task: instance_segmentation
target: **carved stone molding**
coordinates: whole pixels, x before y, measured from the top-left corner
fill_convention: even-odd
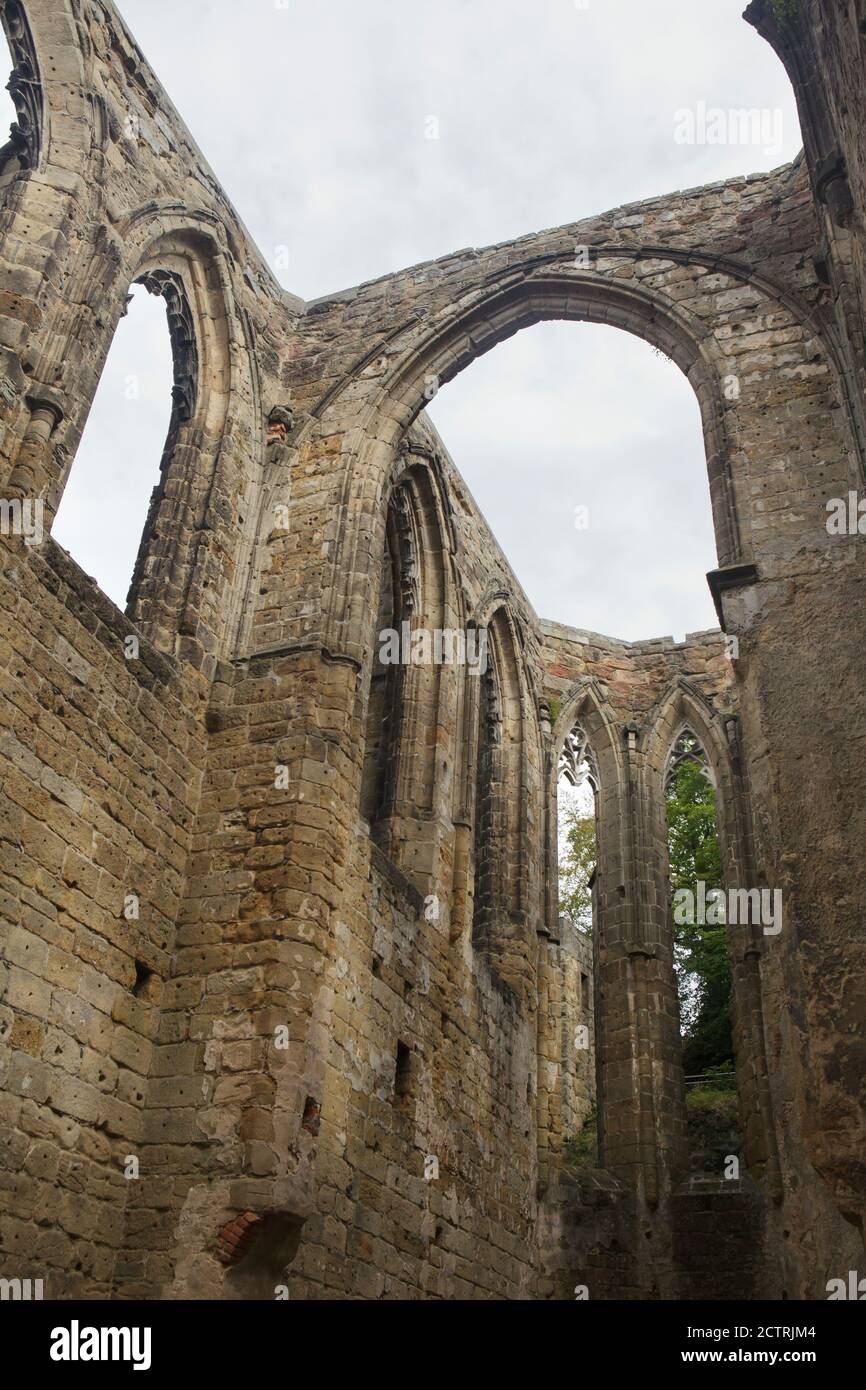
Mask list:
[[[558,769],[558,780],[564,777],[572,786],[577,787],[588,781],[594,789],[598,787],[598,777],[594,755],[588,743],[586,734],[580,725],[576,724],[569,733],[566,738],[559,756]]]
[[[681,730],[670,751],[665,772],[665,791],[669,791],[681,766],[691,764],[696,767],[711,785],[715,787],[715,778],[705,750],[699,739],[687,725]]]
[[[43,100],[35,47],[24,10],[17,0],[11,0],[3,6],[2,19],[13,61],[13,67],[7,87],[16,108],[17,120],[10,128],[10,139],[22,169],[28,170],[36,167],[42,142],[43,120]]]
[[[398,488],[393,495],[392,514],[398,547],[397,566],[399,577],[399,611],[405,619],[417,611],[419,594],[419,579],[411,504],[405,488]]]
[[[179,424],[188,421],[194,412],[198,385],[198,352],[192,313],[181,276],[172,271],[154,270],[142,275],[138,281],[150,293],[165,299],[174,366],[174,383],[172,391],[176,419]]]
[[[828,209],[835,225],[846,226],[854,209],[853,197],[849,183],[845,158],[838,148],[819,161],[815,174],[816,196]]]
[[[503,715],[499,687],[492,664],[484,677],[483,688],[484,703],[481,712],[486,747],[498,746],[502,740],[502,733]]]

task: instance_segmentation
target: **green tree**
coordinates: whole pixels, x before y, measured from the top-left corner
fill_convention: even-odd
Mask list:
[[[592,933],[592,893],[589,884],[597,859],[595,815],[582,815],[577,808],[569,808],[564,813],[564,845],[560,854],[559,871],[559,912],[569,916],[577,928],[588,935]]]
[[[712,1067],[732,1067],[733,1048],[731,1026],[731,973],[725,926],[673,922],[674,951],[684,1043],[683,1063],[687,1074],[702,1074]],[[685,759],[678,767],[667,789],[667,812],[672,896],[678,889],[688,889],[697,897],[697,882],[704,881],[707,890],[722,887],[720,853],[716,825],[716,795],[713,787],[696,764]]]

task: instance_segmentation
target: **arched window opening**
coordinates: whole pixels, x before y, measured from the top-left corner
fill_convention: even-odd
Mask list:
[[[559,757],[557,786],[558,882],[560,927],[568,926],[591,937],[593,928],[593,891],[598,854],[597,845],[597,816],[596,799],[598,780],[595,759],[584,731],[578,723],[566,738]]]
[[[453,697],[466,672],[458,644],[452,643],[454,610],[445,560],[451,538],[443,505],[436,459],[423,452],[424,440],[407,441],[400,453],[399,474],[389,493],[372,651],[359,810],[378,846],[424,896],[436,890],[442,830],[438,815],[450,804],[453,793],[449,757],[441,755],[449,733],[442,726],[443,690]]]
[[[672,746],[664,773],[672,906],[673,949],[679,1002],[692,1171],[723,1171],[726,1155],[738,1152],[739,1138],[732,1027],[732,975],[726,923],[724,885],[717,821],[717,798],[714,775],[702,742],[688,726],[683,728]]]
[[[701,409],[692,385],[673,360],[629,332],[604,324],[546,321],[524,329],[474,361],[435,395],[426,408],[489,526],[540,617],[630,641],[715,628],[718,624],[705,576],[718,565]]]
[[[485,670],[470,679],[478,682],[475,763],[474,864],[472,940],[476,953],[487,958],[493,975],[509,991],[525,1000],[533,971],[534,931],[530,942],[525,905],[527,867],[524,849],[524,757],[523,674],[521,669],[517,630],[506,608],[498,607],[486,625],[487,638]]]
[[[131,600],[142,565],[150,524],[160,497],[180,426],[191,417],[195,401],[197,361],[194,332],[178,276],[154,271],[132,287],[126,311],[117,328],[52,529],[52,535],[99,584],[105,593],[122,609]]]
[[[403,708],[406,643],[406,631],[416,607],[415,561],[412,527],[407,498],[402,488],[397,488],[390,499],[387,512],[385,542],[374,638],[373,664],[366,722],[364,762],[361,793],[361,814],[375,833],[393,809]]]
[[[501,773],[502,707],[498,676],[489,654],[487,669],[480,678],[476,760],[475,822],[474,849],[475,876],[474,885],[472,937],[475,948],[483,948],[489,941],[495,913],[495,873],[497,822],[497,803],[502,795]]]
[[[9,80],[0,96],[0,130],[9,129],[9,138],[0,149],[0,195],[20,172],[36,168],[42,139],[42,93],[34,47],[25,12],[19,4],[12,2],[3,6],[2,27],[7,42]]]
[[[596,759],[583,727],[577,722],[566,736],[559,756],[557,771],[558,941],[558,974],[561,992],[562,1044],[562,1123],[567,1163],[581,1165],[598,1163],[598,1118],[595,1052],[595,960],[598,954],[597,927],[598,798],[599,780]]]

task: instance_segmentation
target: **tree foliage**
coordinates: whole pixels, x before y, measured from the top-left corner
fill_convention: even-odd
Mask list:
[[[725,926],[675,923],[672,914],[674,947],[684,1045],[684,1062],[686,1074],[700,1074],[712,1067],[732,1066],[733,1049],[731,1027],[731,973]],[[723,887],[715,812],[716,792],[697,764],[686,760],[678,766],[667,792],[667,812],[672,895],[679,889],[687,888],[697,897],[697,881],[704,881],[707,890]]]
[[[592,931],[592,893],[589,884],[597,859],[595,815],[586,815],[576,808],[567,808],[564,813],[564,845],[560,851],[559,872],[559,900],[560,912],[570,917],[578,929],[590,936]]]

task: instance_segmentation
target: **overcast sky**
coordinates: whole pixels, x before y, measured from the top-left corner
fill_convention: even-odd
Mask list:
[[[798,153],[800,139],[792,93],[780,62],[741,16],[742,0],[369,0],[120,0],[129,26],[282,284],[307,300],[455,249],[516,237],[638,199],[780,164]],[[540,614],[631,640],[716,625],[703,574],[716,563],[697,404],[679,370],[624,333],[589,325],[545,324],[516,335],[443,389],[429,411]],[[167,424],[170,375],[161,305],[140,292],[120,330],[54,534],[122,603]],[[780,127],[753,144],[681,144],[674,137],[677,111],[707,107],[767,109]],[[588,530],[573,526],[577,506],[588,507]]]

